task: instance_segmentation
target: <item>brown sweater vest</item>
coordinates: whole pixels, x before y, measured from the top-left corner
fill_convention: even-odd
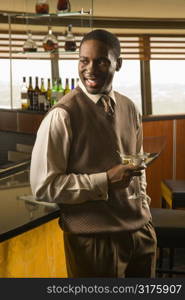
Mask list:
[[[86,174],[105,172],[115,165],[120,163],[120,159],[117,150],[124,152],[132,152],[139,151],[142,139],[139,116],[133,103],[127,98],[115,92],[117,104],[115,106],[115,114],[114,121],[111,123],[103,110],[84,94],[80,88],[76,88],[75,90],[63,97],[55,107],[60,107],[64,109],[69,113],[72,131],[72,143],[69,156],[68,167],[65,173]],[[123,189],[115,192],[109,191],[109,197],[108,201],[97,200],[92,202],[87,199],[85,203],[73,205],[60,204],[61,212],[60,224],[63,230],[67,232],[78,233],[95,233],[116,232],[126,230],[132,231],[141,228],[150,218],[150,214],[149,207],[143,204],[141,200],[129,200],[128,195],[134,189],[131,184],[128,189]]]

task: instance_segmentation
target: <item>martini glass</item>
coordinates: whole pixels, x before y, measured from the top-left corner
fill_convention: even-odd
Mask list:
[[[161,152],[164,148],[166,143],[166,138],[163,136],[156,136],[154,137],[147,137],[143,139],[144,151],[142,151],[138,153],[121,153],[117,151],[121,159],[121,163],[125,165],[130,164],[131,164],[136,167],[142,167],[146,168],[149,165],[159,156]],[[130,198],[128,199],[137,199],[146,198],[147,196],[146,194],[141,192],[140,180],[140,176],[135,176],[133,177],[134,185],[134,193],[128,197]]]
[[[122,165],[123,164],[126,165],[130,164],[137,168],[138,167],[142,167],[146,168],[147,163],[149,163],[149,160],[154,160],[154,154],[144,152],[140,153],[130,154],[126,154],[120,153],[118,152],[120,156]],[[140,184],[140,179],[138,176],[134,176],[132,180],[134,183],[134,193],[129,196],[129,199],[138,199],[144,197],[145,195],[141,193]],[[156,159],[157,155],[157,153],[155,156]]]

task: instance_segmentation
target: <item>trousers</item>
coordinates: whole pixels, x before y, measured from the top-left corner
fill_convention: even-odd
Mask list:
[[[154,227],[151,221],[150,221],[140,229],[134,232],[129,232],[125,231],[111,234],[73,234],[64,232],[64,247],[65,251],[67,272],[69,278],[83,278],[92,277],[90,278],[103,277],[121,278],[132,277],[136,277],[155,278],[156,261],[156,255],[157,241]]]

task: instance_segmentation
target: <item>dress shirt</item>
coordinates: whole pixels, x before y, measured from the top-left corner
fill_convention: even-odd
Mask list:
[[[83,91],[93,102],[97,104],[97,103],[100,99],[100,98],[104,96],[104,94],[92,94],[88,93],[86,89],[82,83],[83,82],[79,81],[79,86]],[[114,92],[112,89],[107,95],[113,100],[116,105],[116,101],[115,97]]]
[[[55,108],[49,112],[43,120],[38,130],[35,144],[33,149],[30,172],[30,180],[33,194],[38,201],[43,201],[59,203],[73,204],[82,203],[91,200],[91,201],[108,200],[108,181],[106,172],[94,174],[66,174],[68,160],[72,138],[72,133],[69,114],[65,109],[59,108]],[[96,103],[102,96],[102,94],[96,95],[89,94],[80,81],[79,86],[90,99]],[[116,104],[116,101],[113,90],[108,94]],[[145,177],[143,177],[143,186],[145,190]]]
[[[34,197],[41,201],[46,201],[60,203],[66,203],[71,204],[84,202],[88,199],[96,201],[99,200],[108,200],[108,185],[106,172],[94,174],[66,174],[67,164],[72,138],[72,132],[70,122],[70,117],[65,109],[57,108],[49,112],[42,122],[37,133],[36,141],[33,149],[30,174],[30,180]],[[93,95],[88,93],[82,83],[79,81],[79,86],[90,99],[96,104],[103,94]],[[113,90],[108,94],[116,104],[116,101]],[[43,194],[43,186],[47,186],[46,195]]]

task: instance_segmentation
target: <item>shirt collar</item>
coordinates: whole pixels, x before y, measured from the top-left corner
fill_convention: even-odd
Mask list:
[[[78,84],[79,86],[86,95],[96,104],[103,95],[104,94],[92,94],[88,93],[88,92],[85,87],[81,81],[80,79]],[[115,95],[113,90],[111,90],[108,94],[109,98],[110,96],[111,98],[114,102],[116,105],[116,102]]]

